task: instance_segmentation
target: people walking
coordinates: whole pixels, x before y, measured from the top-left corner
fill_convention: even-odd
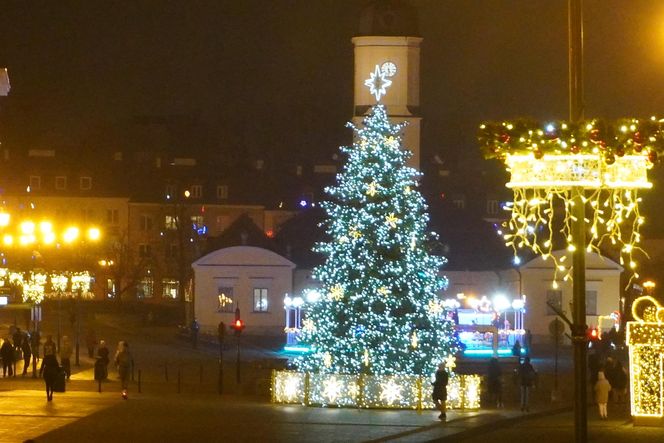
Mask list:
[[[11,337],[6,337],[0,347],[0,357],[2,358],[3,370],[3,377],[10,377],[14,375],[14,347],[11,342]]]
[[[133,363],[133,358],[129,350],[129,344],[125,341],[121,341],[118,346],[118,349],[115,356],[115,361],[120,377],[122,389],[122,396],[125,401],[128,397],[128,383],[132,365]]]
[[[490,359],[487,374],[487,378],[488,390],[491,403],[496,407],[499,408],[503,407],[502,394],[502,371],[498,359],[494,357]]]
[[[522,412],[529,412],[529,404],[530,390],[534,387],[537,377],[537,373],[531,363],[530,357],[526,356],[523,362],[518,369],[518,377],[520,388],[520,403]]]
[[[52,401],[54,389],[60,368],[56,357],[54,353],[50,353],[44,356],[40,369],[40,376],[43,376],[45,382],[47,398],[47,401]]]
[[[594,386],[595,398],[598,405],[599,413],[601,419],[607,419],[607,406],[609,395],[610,390],[611,392],[611,386],[609,382],[606,378],[604,372],[598,371],[597,381]]]
[[[45,358],[48,355],[55,355],[56,353],[56,346],[53,340],[52,335],[47,335],[47,337],[43,347],[44,352],[43,353]]]
[[[442,421],[446,421],[446,410],[447,388],[449,377],[444,363],[440,363],[435,374],[435,380],[433,383],[433,387],[432,398],[437,408],[441,412],[438,418]]]
[[[21,345],[21,349],[22,351],[24,364],[23,369],[22,376],[26,375],[29,369],[32,356],[32,352],[29,335],[25,334],[23,338],[23,341]]]
[[[71,364],[70,360],[73,352],[73,349],[68,336],[62,336],[62,345],[59,351],[60,361],[65,373],[67,380],[69,380],[71,375]]]
[[[613,397],[613,401],[619,404],[625,403],[627,396],[627,383],[629,379],[627,372],[620,360],[616,360],[611,371],[611,377],[607,377],[611,386],[611,394]]]
[[[109,355],[109,351],[107,346],[105,340],[100,340],[99,345],[97,352],[97,355],[100,362],[100,367],[101,365],[103,371],[101,377],[102,380],[106,380],[108,377],[108,365],[110,360]]]

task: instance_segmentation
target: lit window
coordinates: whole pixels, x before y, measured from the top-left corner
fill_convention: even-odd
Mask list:
[[[218,287],[218,312],[234,312],[235,308],[235,302],[232,287]]]
[[[179,284],[177,280],[169,279],[162,279],[162,298],[177,299],[178,297],[178,292]]]
[[[41,188],[41,177],[39,176],[30,176],[29,179],[29,185],[31,190],[37,190]]]
[[[254,288],[253,293],[253,312],[268,312],[268,300],[267,296],[268,290],[265,288]]]
[[[136,294],[138,299],[152,298],[153,294],[153,279],[150,277],[145,277],[140,280],[137,284],[136,289],[137,293]]]
[[[165,224],[164,222],[165,229],[170,230],[176,230],[178,226],[178,220],[177,216],[173,216],[167,215],[165,217]]]
[[[92,179],[93,178],[85,176],[87,177],[80,177],[80,189],[83,190],[90,190],[92,187]]]
[[[218,185],[217,188],[217,198],[220,199],[227,199],[228,197],[228,186],[226,185]]]
[[[113,298],[115,296],[115,292],[116,288],[115,287],[115,283],[113,279],[107,279],[107,292],[106,290],[108,299],[109,298]]]
[[[55,186],[56,190],[64,190],[66,189],[67,181],[67,177],[65,176],[56,176],[55,179]]]
[[[204,217],[201,215],[194,215],[196,216],[191,216],[190,219],[192,224],[192,228],[195,230],[203,226],[204,226]]]
[[[201,198],[202,196],[202,185],[192,185],[190,191],[190,196],[193,198]]]

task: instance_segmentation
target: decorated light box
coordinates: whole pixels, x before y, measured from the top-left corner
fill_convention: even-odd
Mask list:
[[[272,403],[299,404],[310,406],[324,406],[391,409],[433,409],[434,405],[431,399],[432,389],[431,382],[426,378],[413,375],[383,375],[307,373],[291,371],[273,371],[272,380]],[[449,379],[447,405],[448,409],[478,409],[480,405],[480,376],[455,374]]]
[[[631,402],[631,414],[634,418],[634,423],[638,425],[655,425],[664,426],[664,308],[652,296],[644,296],[635,300],[632,306],[632,311],[635,321],[627,322],[627,343],[629,347],[629,359]]]

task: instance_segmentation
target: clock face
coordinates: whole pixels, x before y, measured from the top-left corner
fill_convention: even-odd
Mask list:
[[[381,70],[386,77],[391,77],[395,75],[397,71],[397,69],[396,64],[390,61],[383,63],[381,67]]]

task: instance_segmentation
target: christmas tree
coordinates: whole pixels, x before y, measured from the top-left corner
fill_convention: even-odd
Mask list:
[[[417,189],[419,173],[405,164],[411,153],[401,149],[401,125],[390,125],[384,106],[376,105],[365,119],[363,128],[353,127],[357,138],[352,148],[340,148],[348,158],[335,186],[325,189],[331,199],[323,204],[328,217],[325,223],[329,241],[318,244],[315,249],[326,257],[325,263],[314,270],[314,276],[322,285],[320,299],[310,306],[302,331],[302,342],[311,346],[312,351],[296,362],[300,370],[333,373],[403,374],[428,375],[434,372],[438,364],[456,352],[457,346],[452,322],[446,318],[446,312],[435,294],[446,285],[446,280],[438,275],[446,259],[429,254],[427,246],[433,234],[426,232],[428,220],[424,199]]]

